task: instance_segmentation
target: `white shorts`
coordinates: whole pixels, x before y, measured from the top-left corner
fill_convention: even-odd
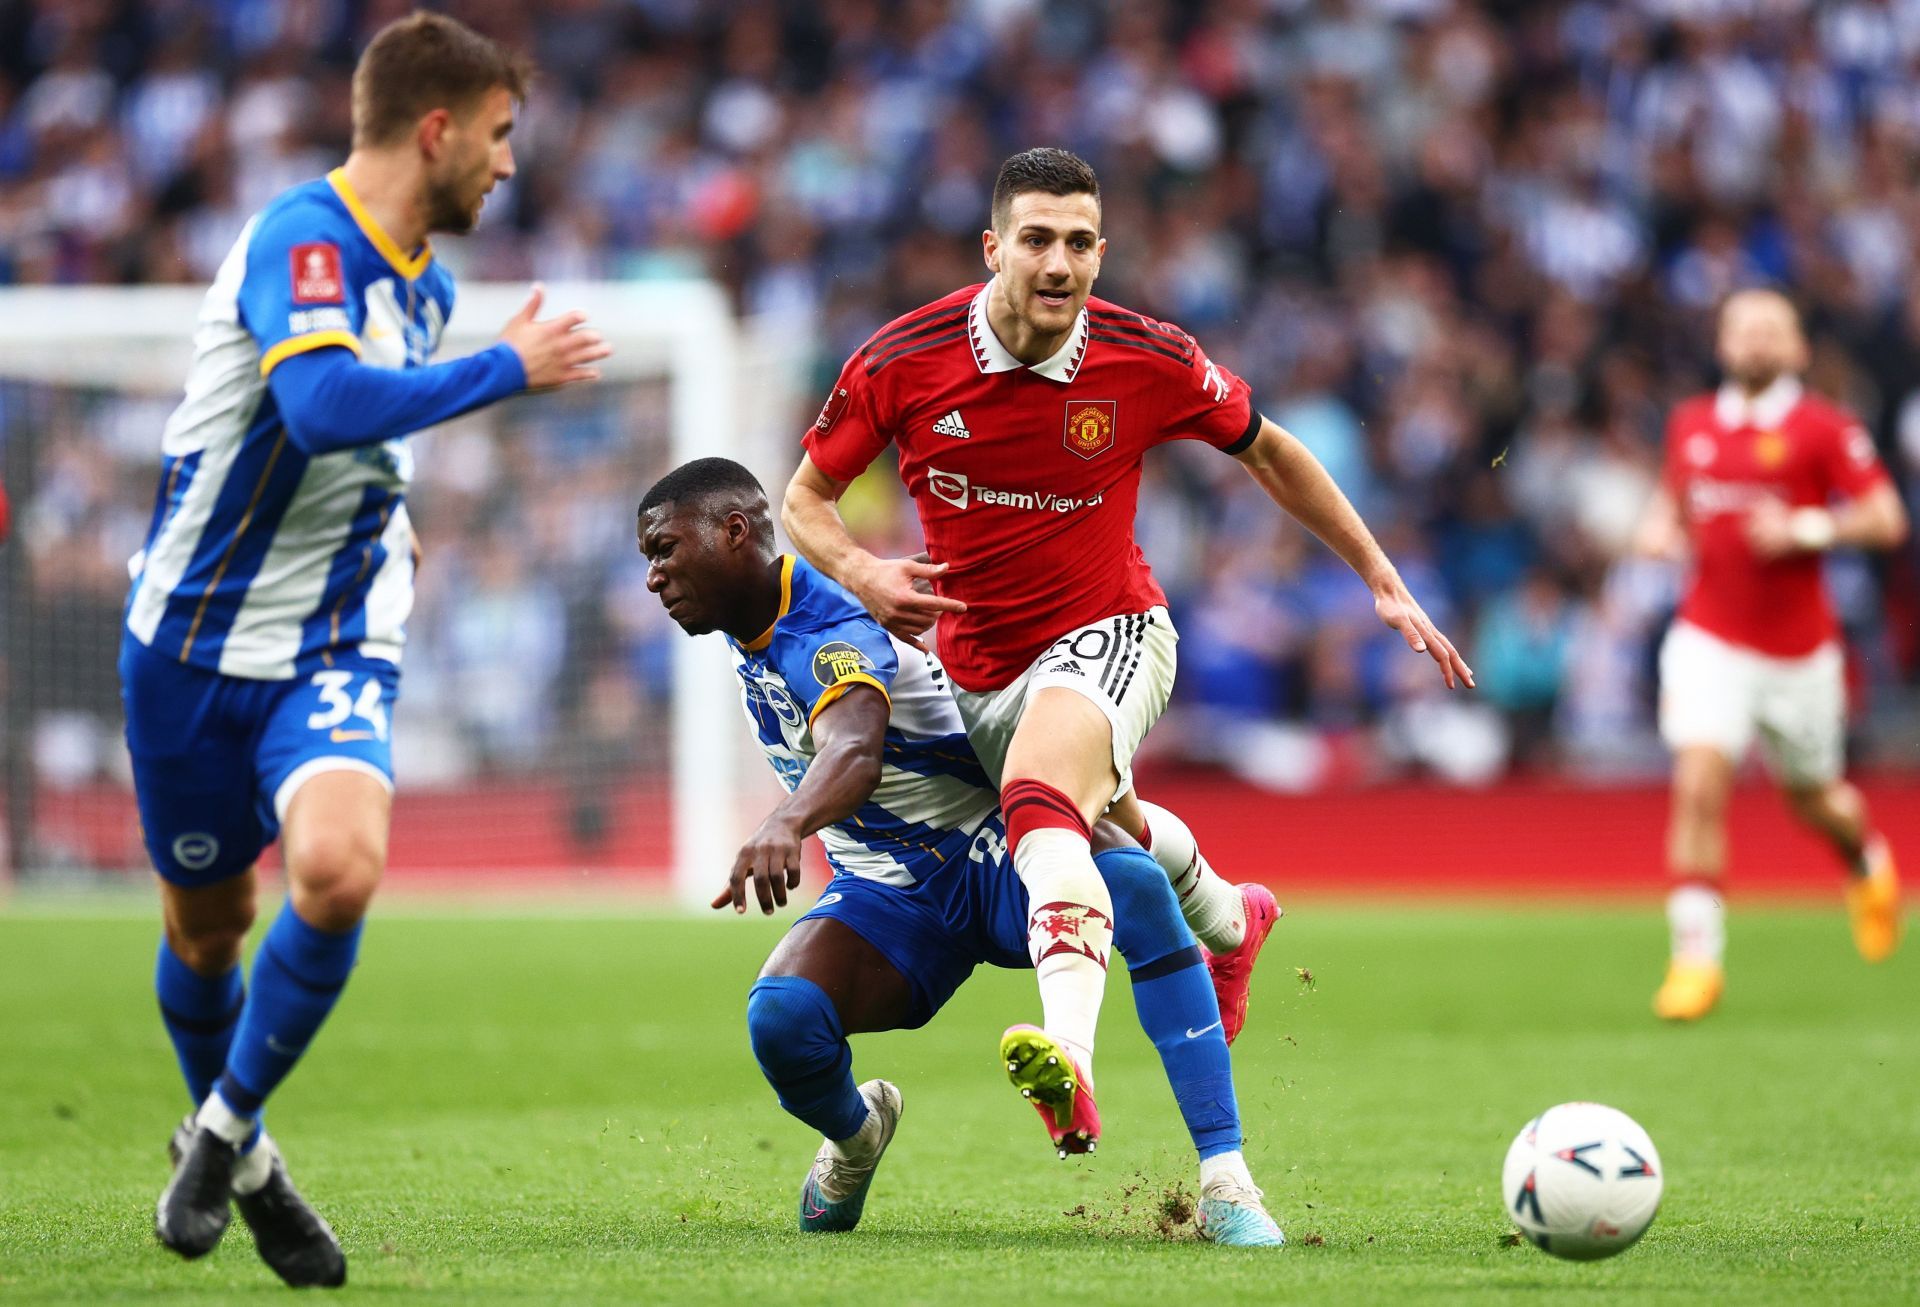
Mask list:
[[[1843,770],[1845,697],[1843,656],[1838,645],[1829,643],[1802,657],[1776,658],[1734,645],[1688,623],[1675,621],[1662,644],[1659,659],[1660,690],[1659,719],[1661,735],[1670,747],[1712,746],[1738,764],[1758,733],[1767,764],[1783,782],[1796,787],[1821,785],[1840,778]]]
[[[1124,796],[1132,787],[1131,761],[1146,733],[1164,712],[1175,680],[1177,636],[1166,608],[1157,606],[1144,613],[1113,616],[1082,626],[1058,638],[1012,683],[995,691],[971,692],[954,685],[953,694],[974,750],[993,783],[1000,784],[1007,751],[1031,694],[1044,687],[1069,688],[1097,705],[1111,725],[1113,766],[1120,779],[1113,798]]]

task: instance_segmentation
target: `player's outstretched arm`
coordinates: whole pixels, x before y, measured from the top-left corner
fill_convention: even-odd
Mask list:
[[[963,602],[916,589],[916,581],[930,581],[947,571],[947,565],[911,559],[881,559],[858,545],[848,532],[836,504],[850,483],[835,481],[804,455],[782,498],[782,523],[798,551],[814,566],[847,588],[889,633],[925,651],[921,638],[942,613],[965,612]]]
[[[770,914],[787,902],[788,891],[800,885],[802,847],[806,837],[855,813],[868,800],[881,779],[883,741],[891,707],[885,694],[869,685],[857,683],[818,712],[810,727],[818,750],[798,786],[769,814],[739,852],[726,888],[710,904],[716,911],[731,903],[738,914],[747,911],[747,888],[750,883],[763,913]]]
[[[1273,501],[1303,524],[1331,548],[1359,575],[1373,594],[1375,610],[1380,619],[1402,635],[1414,651],[1427,653],[1439,665],[1447,687],[1474,686],[1473,672],[1416,601],[1350,501],[1310,451],[1295,438],[1269,419],[1262,418],[1260,429],[1251,445],[1235,455]]]
[[[509,321],[498,345],[465,358],[404,370],[364,365],[352,351],[341,347],[313,349],[277,360],[267,378],[270,390],[294,444],[311,456],[376,444],[413,433],[523,390],[552,388],[599,378],[593,365],[611,353],[599,335],[583,328],[584,316],[576,311],[543,321],[535,319],[543,291],[535,285],[524,308]]]

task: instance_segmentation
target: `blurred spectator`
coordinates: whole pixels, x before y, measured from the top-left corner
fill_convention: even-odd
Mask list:
[[[1537,568],[1486,607],[1473,643],[1473,663],[1485,697],[1509,715],[1514,735],[1513,754],[1519,762],[1540,762],[1550,741],[1549,730],[1566,671],[1573,626],[1573,607],[1552,574]]]

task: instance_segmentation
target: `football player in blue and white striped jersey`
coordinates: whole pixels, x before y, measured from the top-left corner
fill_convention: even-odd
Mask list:
[[[362,918],[385,863],[392,783],[389,728],[413,586],[414,540],[405,503],[413,463],[408,434],[517,392],[591,381],[608,350],[577,313],[538,321],[539,288],[490,349],[449,363],[429,363],[455,302],[452,276],[436,262],[427,234],[470,230],[489,190],[515,172],[508,137],[528,76],[518,57],[449,18],[420,12],[383,28],[365,51],[353,78],[354,145],[342,168],[281,194],[247,224],[201,306],[185,397],[164,429],[158,494],[145,547],[134,559],[120,667],[135,788],[147,846],[159,874],[165,926],[155,980],[161,1009],[196,1110],[174,1135],[175,1173],[155,1213],[160,1240],[188,1258],[212,1250],[237,1202],[267,1263],[290,1284],[340,1284],[346,1264],[330,1228],[296,1193],[260,1120],[265,1101],[291,1070],[334,1005],[356,957]],[[249,987],[238,962],[255,910],[255,859],[279,835],[290,896],[258,949]]]

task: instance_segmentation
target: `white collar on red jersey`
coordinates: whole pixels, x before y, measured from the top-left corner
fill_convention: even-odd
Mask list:
[[[1761,393],[1750,400],[1741,389],[1730,382],[1722,384],[1715,396],[1715,416],[1718,423],[1727,430],[1737,430],[1748,426],[1764,429],[1778,427],[1801,399],[1804,391],[1801,382],[1793,376],[1782,375],[1769,384]]]
[[[1037,364],[1027,365],[1010,353],[993,331],[987,317],[987,302],[994,283],[991,279],[973,299],[968,316],[968,326],[973,354],[979,370],[985,374],[1005,372],[1025,367],[1035,374],[1063,384],[1073,380],[1084,358],[1088,342],[1088,320],[1085,308],[1080,311],[1067,340],[1055,354]]]

